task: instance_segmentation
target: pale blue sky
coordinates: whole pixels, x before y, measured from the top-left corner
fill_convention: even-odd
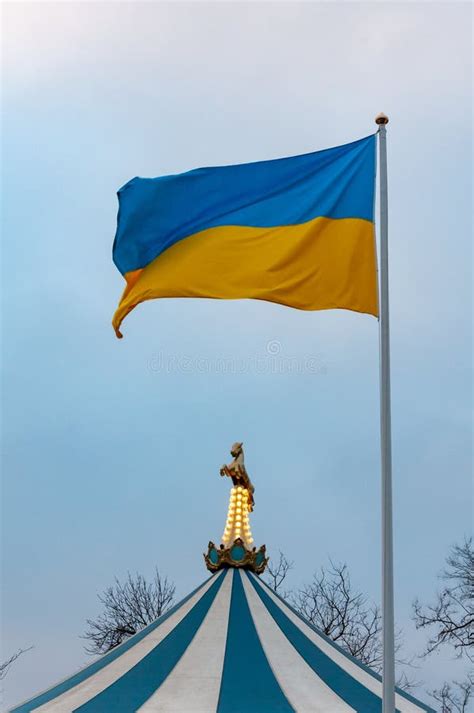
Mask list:
[[[20,646],[35,645],[12,670],[3,687],[7,706],[68,674],[87,661],[80,638],[86,618],[98,613],[97,593],[128,570],[151,574],[155,564],[176,583],[180,597],[207,576],[201,557],[209,539],[221,537],[229,488],[217,475],[233,440],[244,440],[249,471],[256,485],[256,508],[252,521],[256,545],[265,542],[271,555],[282,548],[296,563],[291,582],[301,584],[328,556],[348,562],[355,584],[378,601],[380,592],[380,547],[377,322],[371,317],[344,312],[305,313],[261,302],[162,300],[140,306],[124,323],[125,339],[117,341],[109,323],[123,286],[111,259],[119,187],[134,175],[153,176],[204,165],[235,163],[313,151],[354,140],[375,130],[374,117],[380,110],[388,113],[392,327],[396,609],[411,652],[423,644],[409,623],[411,600],[431,597],[448,548],[472,529],[471,451],[472,11],[470,4],[356,3],[58,3],[4,4],[3,149],[3,341],[4,393],[3,443],[4,655]],[[429,687],[460,670],[445,652],[429,660],[417,674]],[[234,373],[221,373],[218,360],[237,363]],[[284,369],[290,356],[301,367],[297,372]]]

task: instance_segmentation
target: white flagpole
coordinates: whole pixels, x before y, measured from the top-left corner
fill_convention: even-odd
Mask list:
[[[375,120],[379,128],[380,221],[380,409],[381,443],[382,499],[382,603],[383,643],[383,713],[395,713],[395,658],[394,613],[393,557],[392,490],[391,421],[390,376],[389,290],[388,257],[388,203],[387,170],[386,127],[389,118],[380,113]]]

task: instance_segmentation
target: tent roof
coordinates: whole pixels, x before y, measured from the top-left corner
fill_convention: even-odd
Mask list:
[[[382,713],[380,677],[348,655],[325,636],[306,622],[255,575],[241,569],[226,569],[215,574],[172,609],[142,631],[74,675],[27,702],[13,709],[12,713],[40,712],[45,713],[131,713],[136,710],[145,713],[289,713],[294,710],[303,713]],[[406,693],[397,691],[396,706],[399,713],[435,712]]]

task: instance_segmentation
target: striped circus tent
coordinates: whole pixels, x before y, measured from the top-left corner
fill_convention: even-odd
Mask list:
[[[219,570],[171,610],[144,629],[90,665],[27,702],[13,709],[13,713],[68,713],[74,711],[82,713],[165,713],[325,713],[378,713],[382,711],[380,677],[355,660],[302,618],[253,573],[240,567]],[[414,713],[433,710],[402,691],[397,691],[396,704],[398,713]]]

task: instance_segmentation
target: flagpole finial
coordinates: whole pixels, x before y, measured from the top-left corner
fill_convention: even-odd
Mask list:
[[[389,118],[382,112],[377,115],[375,119],[375,123],[379,125],[384,125],[388,124],[389,120]]]

